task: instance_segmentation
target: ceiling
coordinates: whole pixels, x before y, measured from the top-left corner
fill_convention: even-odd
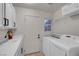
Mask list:
[[[22,7],[26,8],[35,9],[43,11],[52,12],[53,13],[59,9],[67,3],[14,3],[13,5],[18,7]]]

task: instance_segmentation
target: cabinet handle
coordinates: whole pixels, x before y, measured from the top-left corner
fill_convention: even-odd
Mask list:
[[[6,26],[6,18],[4,18],[4,26]]]
[[[21,55],[23,52],[23,48],[21,48]]]
[[[9,19],[7,19],[7,26],[9,26]]]

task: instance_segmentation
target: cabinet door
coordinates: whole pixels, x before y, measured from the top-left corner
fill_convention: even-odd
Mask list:
[[[2,19],[2,3],[0,3],[0,19]]]
[[[3,16],[3,5],[4,4],[0,3],[0,26],[2,26]]]
[[[6,17],[9,21],[9,23],[8,27],[12,27],[12,8],[10,3],[6,3],[5,12],[5,19]]]
[[[14,6],[11,4],[12,10],[12,23],[13,27],[15,27],[16,19],[16,14]]]
[[[49,40],[45,38],[43,38],[43,51],[44,55],[49,56]]]

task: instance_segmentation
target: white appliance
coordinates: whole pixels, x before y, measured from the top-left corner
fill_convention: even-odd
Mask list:
[[[79,43],[78,43],[75,41],[71,39],[70,40],[68,39],[59,39],[52,37],[44,37],[43,40],[43,53],[48,56],[79,56],[79,50],[78,52],[79,48]]]

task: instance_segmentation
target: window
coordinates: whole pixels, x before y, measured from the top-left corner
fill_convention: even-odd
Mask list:
[[[50,20],[46,18],[44,21],[44,31],[51,31],[51,20]]]

